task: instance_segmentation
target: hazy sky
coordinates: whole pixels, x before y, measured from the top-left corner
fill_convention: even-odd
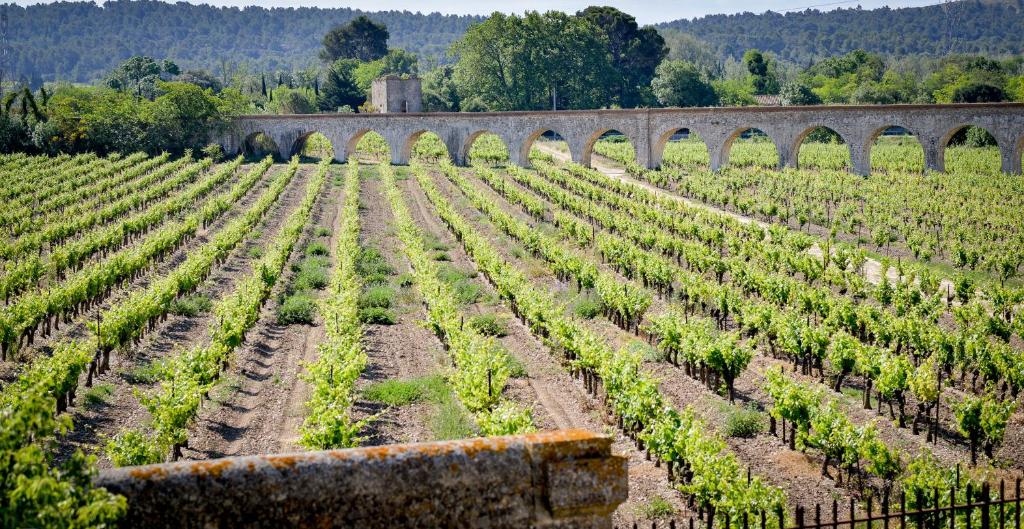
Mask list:
[[[768,0],[763,1],[737,0],[604,0],[581,1],[563,0],[511,0],[500,2],[491,2],[476,0],[274,0],[267,1],[249,0],[211,0],[204,2],[189,0],[193,3],[236,6],[257,5],[266,7],[285,6],[349,7],[372,11],[391,10],[401,10],[463,14],[488,14],[496,10],[507,12],[521,12],[527,10],[557,10],[573,12],[589,5],[612,5],[633,15],[642,23],[654,23],[683,18],[691,18],[711,14],[751,11],[759,13],[768,10],[779,12],[812,8],[823,10],[861,6],[866,9],[888,5],[893,7],[918,6],[940,3],[941,0]],[[37,1],[14,0],[21,5],[44,3]]]

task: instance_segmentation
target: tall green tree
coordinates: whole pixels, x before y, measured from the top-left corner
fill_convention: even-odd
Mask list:
[[[662,105],[674,107],[713,106],[718,104],[719,100],[717,95],[712,87],[693,64],[679,60],[666,60],[659,65],[656,71],[656,75],[651,84],[654,95]]]
[[[458,58],[454,78],[460,87],[462,99],[477,101],[482,108],[489,110],[538,110],[556,108],[595,108],[608,105],[609,99],[608,88],[614,75],[607,56],[607,44],[601,31],[586,20],[557,12],[529,12],[521,17],[496,12],[486,21],[471,27],[463,37],[453,45],[452,51]]]
[[[744,54],[743,61],[751,76],[755,94],[777,94],[779,90],[779,83],[776,75],[770,63],[770,59],[763,54],[760,50],[754,49],[749,49]]]
[[[662,37],[655,28],[649,26],[639,27],[634,17],[613,7],[605,6],[591,6],[577,13],[578,17],[588,21],[601,30],[606,40],[611,66],[615,74],[611,90],[612,102],[624,108],[636,107],[650,102],[650,84],[655,75],[655,70],[667,56],[669,51]]]
[[[320,54],[321,59],[327,63],[333,63],[339,59],[356,59],[362,61],[373,61],[386,55],[388,51],[387,44],[389,37],[389,32],[384,25],[373,21],[365,16],[360,16],[345,24],[334,27],[323,37],[322,42],[323,48]]]
[[[360,63],[353,59],[342,59],[335,62],[327,72],[325,81],[320,90],[320,94],[317,103],[320,111],[334,112],[346,106],[351,109],[356,109],[366,101],[365,91],[359,87],[355,78],[354,71]]]

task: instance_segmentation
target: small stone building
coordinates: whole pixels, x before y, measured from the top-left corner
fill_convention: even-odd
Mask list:
[[[417,77],[403,77],[395,75],[387,75],[374,80],[371,89],[371,102],[377,113],[414,113],[422,111],[422,101],[421,80]]]

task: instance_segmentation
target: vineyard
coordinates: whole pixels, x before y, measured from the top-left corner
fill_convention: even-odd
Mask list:
[[[140,464],[581,428],[613,436],[615,451],[629,457],[629,500],[614,513],[615,524],[684,519],[703,527],[789,528],[818,504],[818,522],[871,515],[873,503],[893,510],[934,509],[937,527],[981,528],[981,519],[939,507],[1011,496],[1024,470],[1024,281],[1024,179],[1000,173],[998,148],[960,146],[946,149],[946,173],[922,173],[923,152],[906,138],[882,138],[872,151],[873,175],[851,175],[846,145],[807,142],[800,153],[800,169],[779,170],[774,144],[755,138],[735,141],[727,169],[712,174],[705,145],[694,137],[668,143],[661,170],[640,168],[629,143],[611,136],[596,143],[592,169],[569,162],[565,143],[538,140],[528,169],[508,163],[508,148],[494,135],[483,135],[471,146],[469,167],[454,166],[437,135],[423,134],[408,166],[392,166],[384,138],[368,132],[346,164],[333,163],[329,143],[311,139],[302,157],[225,159],[137,155],[0,156],[0,192],[7,205],[0,214],[0,347],[0,498],[2,526],[102,526],[125,513],[125,500],[89,484],[100,469]],[[1020,502],[999,511],[1007,520],[1020,515]]]

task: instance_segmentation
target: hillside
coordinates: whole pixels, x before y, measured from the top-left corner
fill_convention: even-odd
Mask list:
[[[149,0],[113,0],[100,6],[90,2],[62,2],[24,7],[7,4],[12,69],[19,76],[38,82],[62,79],[84,82],[98,79],[128,56],[140,54],[173,59],[184,68],[204,68],[219,74],[224,62],[245,65],[251,70],[269,71],[307,67],[315,62],[321,36],[332,26],[365,13],[388,26],[391,36],[390,46],[404,48],[426,58],[443,59],[448,46],[481,17],[391,11],[371,13],[345,8],[226,8]],[[1004,54],[1024,52],[1024,11],[1019,0],[986,3],[969,1],[917,8],[862,10],[857,8],[823,12],[810,10],[782,15],[777,13],[721,15],[662,23],[658,29],[684,31],[707,44],[709,54],[720,59],[728,56],[739,57],[750,47],[769,50],[784,59],[803,64],[815,59],[860,48],[887,54],[921,54],[968,53]]]
[[[923,7],[866,10],[855,8],[824,12],[812,10],[782,14],[770,12],[758,14],[713,15],[691,20],[679,20],[657,25],[660,30],[676,30],[688,33],[706,43],[720,56],[741,57],[746,49],[755,48],[772,51],[782,59],[804,64],[811,60],[845,53],[859,48],[878,53],[898,55],[964,53],[999,54],[1016,54],[1024,52],[1024,40],[1019,39],[1024,27],[1024,8],[1021,0],[994,2],[966,0]]]
[[[408,49],[424,57],[442,57],[449,44],[464,33],[467,27],[480,17],[391,11],[372,13],[346,8],[225,8],[174,2],[114,0],[100,6],[90,2],[62,2],[24,7],[5,4],[9,17],[9,39],[12,54],[11,63],[18,75],[40,80],[64,79],[83,82],[97,79],[128,57],[140,54],[173,59],[183,68],[202,67],[219,74],[221,62],[248,63],[251,69],[275,70],[305,67],[315,61],[321,38],[330,27],[365,14],[387,25],[391,34],[390,46]]]

